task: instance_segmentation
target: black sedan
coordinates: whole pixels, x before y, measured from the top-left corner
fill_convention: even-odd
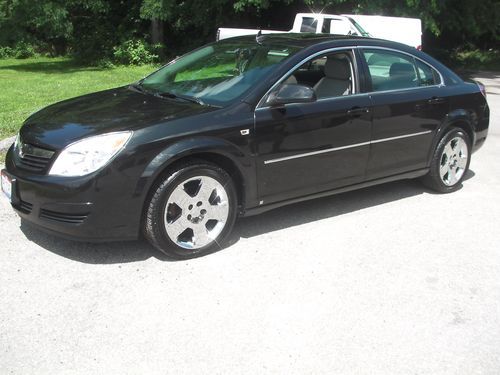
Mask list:
[[[287,204],[395,180],[421,177],[426,186],[444,194],[460,188],[472,155],[486,140],[489,122],[489,111],[483,85],[465,81],[429,55],[401,44],[368,38],[301,34],[267,35],[232,38],[204,46],[175,60],[135,84],[71,99],[47,107],[27,118],[6,158],[6,169],[2,171],[2,188],[21,217],[48,231],[70,238],[91,241],[136,239],[142,234],[157,248],[173,258],[183,259],[206,254],[219,248],[230,232],[237,216],[255,214]]]

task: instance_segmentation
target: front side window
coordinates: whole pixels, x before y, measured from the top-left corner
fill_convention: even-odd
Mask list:
[[[355,92],[353,56],[351,51],[337,52],[325,54],[315,58],[305,63],[297,69],[288,77],[284,83],[288,83],[306,85],[312,88],[315,92],[318,99],[330,98],[349,95]]]
[[[411,56],[396,52],[381,50],[367,50],[363,50],[363,55],[366,61],[368,68],[372,87],[372,91],[382,91],[404,89],[424,86],[437,85],[440,81],[439,74],[433,68],[419,60],[416,59]]]
[[[300,48],[280,45],[261,45],[253,41],[236,42],[232,41],[222,41],[201,48],[182,57],[157,71],[143,80],[141,84],[142,88],[155,93],[196,98],[207,104],[223,106],[237,99],[246,93],[258,82],[262,81],[271,74],[280,62],[297,52]]]

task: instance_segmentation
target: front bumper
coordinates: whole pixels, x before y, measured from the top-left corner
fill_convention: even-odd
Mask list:
[[[118,172],[112,163],[103,170],[84,177],[72,178],[35,174],[17,168],[13,160],[11,147],[6,157],[6,172],[10,175],[12,182],[12,195],[11,202],[12,206],[23,219],[45,230],[68,239],[86,241],[132,240],[139,237],[143,198],[140,194],[135,194],[136,179]]]

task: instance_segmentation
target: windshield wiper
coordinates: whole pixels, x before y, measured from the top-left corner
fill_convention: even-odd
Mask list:
[[[208,105],[200,99],[196,97],[182,95],[176,94],[169,92],[157,92],[156,95],[163,98],[176,99],[178,99],[198,104],[204,106]]]
[[[146,89],[139,83],[135,83],[130,85],[129,84],[129,88],[133,88],[133,89],[142,93],[151,94],[155,94],[150,91]]]

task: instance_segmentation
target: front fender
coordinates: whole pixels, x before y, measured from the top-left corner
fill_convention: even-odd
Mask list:
[[[248,206],[252,201],[256,200],[256,192],[255,169],[253,159],[238,146],[220,138],[205,136],[200,136],[181,140],[168,146],[156,155],[145,168],[138,182],[137,188],[136,192],[140,194],[149,190],[157,178],[168,168],[177,161],[184,158],[205,154],[222,157],[231,162],[233,166],[239,173],[244,191],[245,202],[242,202],[244,207]]]

